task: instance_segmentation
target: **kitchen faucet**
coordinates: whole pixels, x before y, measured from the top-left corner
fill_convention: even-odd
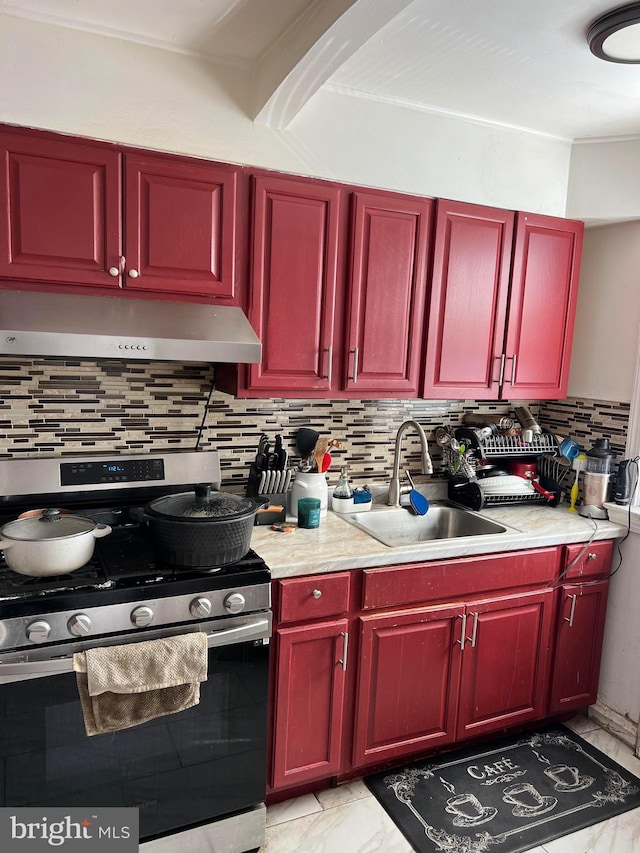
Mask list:
[[[405,432],[409,427],[413,427],[420,438],[422,455],[422,474],[433,474],[433,465],[429,452],[427,439],[424,431],[422,427],[417,421],[410,419],[401,424],[396,435],[394,457],[393,473],[389,485],[387,504],[394,507],[400,506],[400,499],[401,491],[399,475],[400,459],[402,438]]]

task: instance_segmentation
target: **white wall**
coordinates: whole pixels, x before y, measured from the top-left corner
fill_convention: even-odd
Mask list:
[[[614,140],[586,141],[575,143],[572,150],[566,216],[573,218],[600,221],[640,218],[640,139],[618,139]]]
[[[634,379],[640,322],[640,220],[624,223],[586,229],[585,232],[574,341],[568,390],[570,396],[630,403]],[[635,190],[640,204],[640,182]]]
[[[564,215],[571,144],[556,139],[350,97],[329,88],[321,91],[309,101],[287,131],[278,132],[252,122],[247,118],[251,92],[246,72],[234,68],[210,65],[192,57],[0,14],[0,121],[55,130],[158,149],[428,195],[438,195],[498,206],[557,215]]]

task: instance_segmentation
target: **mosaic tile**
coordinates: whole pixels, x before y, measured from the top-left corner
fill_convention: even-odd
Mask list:
[[[354,483],[391,476],[394,436],[402,421],[412,417],[423,425],[429,437],[438,425],[459,426],[465,413],[477,411],[509,414],[517,403],[464,400],[442,401],[414,400],[240,400],[214,390],[206,407],[214,375],[212,365],[153,362],[95,361],[72,359],[18,358],[0,355],[0,457],[44,455],[71,455],[75,453],[145,452],[195,448],[204,415],[200,447],[219,449],[224,485],[243,486],[261,433],[282,433],[285,446],[295,462],[295,433],[304,424],[344,441],[344,451],[334,453],[332,471],[347,463]],[[575,438],[585,449],[599,436],[608,436],[619,459],[623,457],[630,405],[616,402],[571,398],[559,401],[527,402],[545,429]],[[420,457],[418,439],[409,432],[406,436],[402,463],[418,470]],[[442,476],[440,450],[430,442],[436,476]]]

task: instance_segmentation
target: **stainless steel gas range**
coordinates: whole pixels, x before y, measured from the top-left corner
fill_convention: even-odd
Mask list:
[[[97,541],[90,563],[66,575],[31,577],[15,573],[0,559],[0,771],[3,775],[3,806],[131,806],[139,809],[141,849],[156,853],[182,846],[238,853],[257,848],[264,842],[266,773],[268,651],[271,628],[269,568],[252,550],[235,563],[196,569],[165,565],[137,508],[158,496],[184,491],[205,480],[219,487],[219,462],[216,452],[176,453],[143,456],[83,457],[0,461],[0,525],[14,519],[24,511],[53,506],[111,525],[112,533]],[[86,736],[72,661],[75,652],[186,634],[195,631],[205,632],[208,640],[208,679],[201,684],[199,705],[130,728],[91,737]]]

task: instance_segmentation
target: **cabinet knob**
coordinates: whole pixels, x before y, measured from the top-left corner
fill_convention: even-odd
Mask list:
[[[587,557],[587,559],[592,560],[597,559],[597,554],[592,552],[590,552]]]
[[[317,599],[321,598],[322,594],[322,591],[317,589],[314,589],[312,593],[312,596],[316,599]]]
[[[110,276],[115,277],[119,276],[120,275],[120,271],[118,267],[113,266],[111,267],[110,267],[108,271]]]
[[[135,279],[135,278],[139,277],[139,272],[135,269],[130,269],[128,272],[128,276],[131,278]]]

